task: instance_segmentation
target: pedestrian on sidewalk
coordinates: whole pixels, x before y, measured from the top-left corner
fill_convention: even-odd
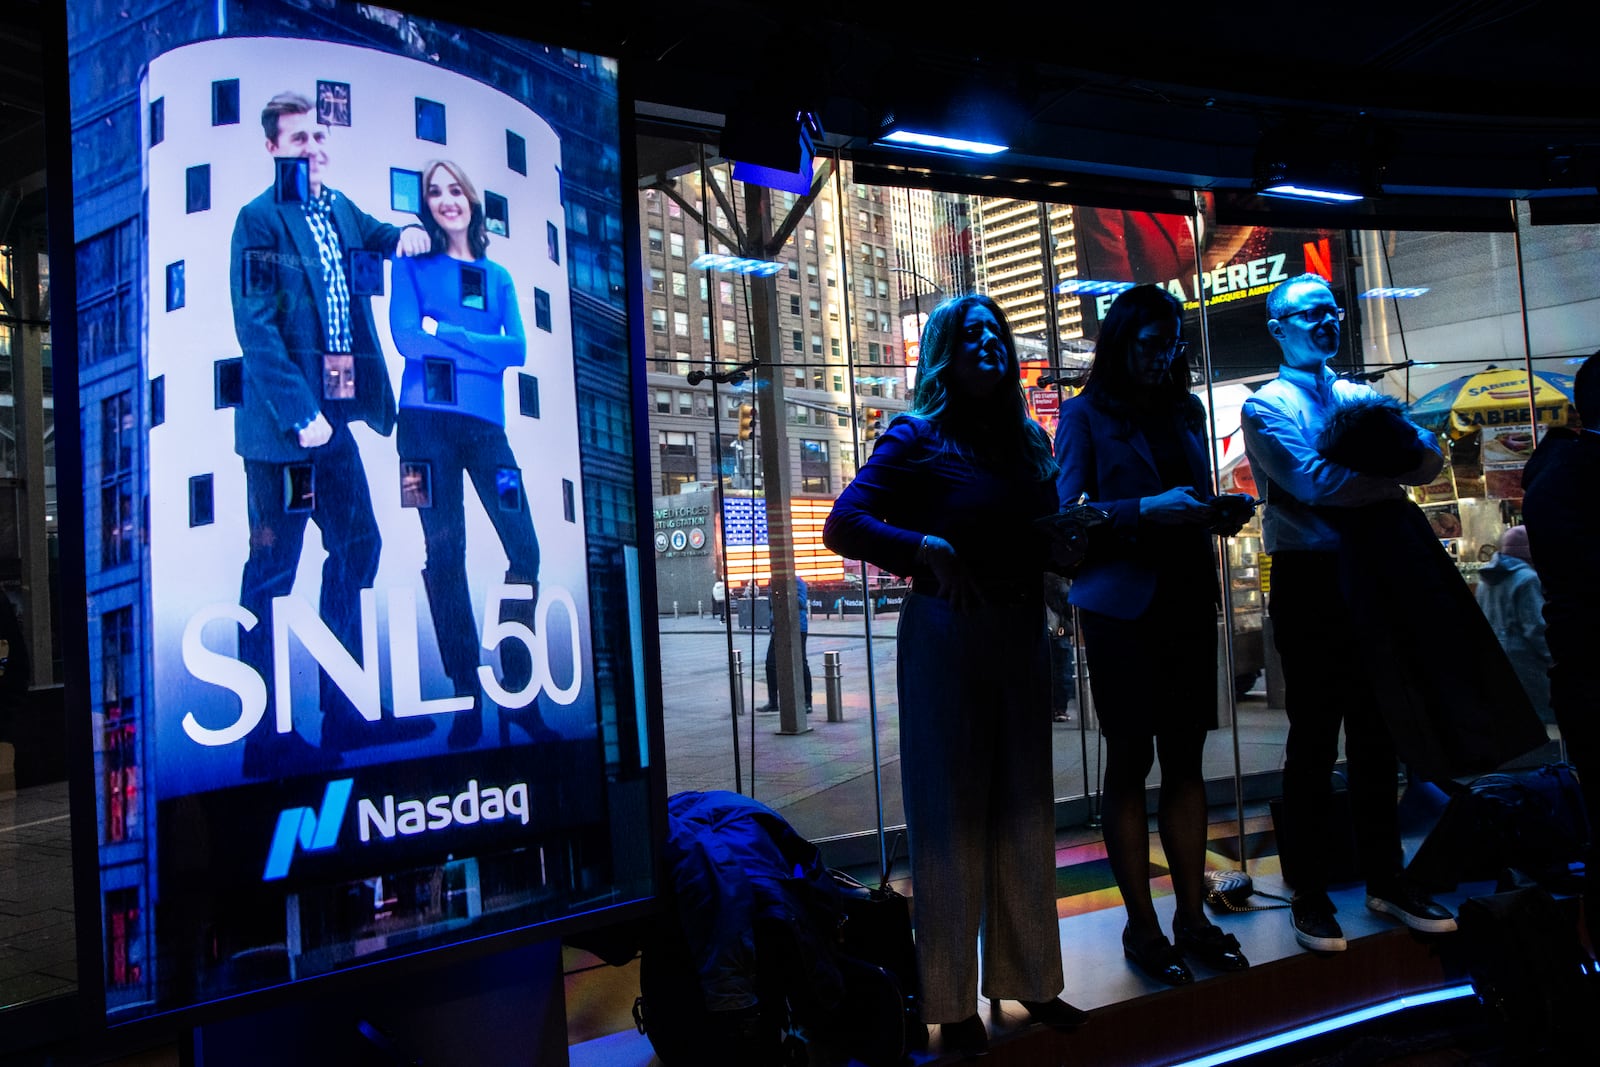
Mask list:
[[[795,592],[795,605],[798,615],[797,621],[804,678],[805,711],[809,713],[812,709],[813,698],[812,675],[806,655],[806,644],[809,627],[809,593],[807,583],[797,575],[794,580]],[[776,680],[776,653],[774,645],[773,631],[769,631],[769,637],[765,657],[766,704],[756,709],[760,713],[776,713],[779,709]]]
[[[1518,524],[1503,531],[1496,554],[1478,573],[1477,601],[1513,667],[1536,712],[1545,723],[1556,721],[1550,705],[1550,679],[1551,655],[1546,642],[1543,612],[1545,600],[1540,579],[1532,564],[1527,527]]]

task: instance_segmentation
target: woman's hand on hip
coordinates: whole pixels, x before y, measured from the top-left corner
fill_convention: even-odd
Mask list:
[[[932,570],[938,582],[938,595],[958,611],[974,610],[981,606],[982,600],[981,590],[971,576],[965,564],[948,541],[935,535],[929,535],[924,538],[918,554],[921,561]]]

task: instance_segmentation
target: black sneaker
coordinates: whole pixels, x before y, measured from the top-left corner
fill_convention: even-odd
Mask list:
[[[1369,887],[1366,903],[1369,910],[1393,917],[1412,929],[1420,932],[1434,934],[1454,932],[1457,928],[1456,920],[1448,910],[1437,903],[1418,887],[1407,879],[1402,878],[1387,886]]]
[[[1336,909],[1325,894],[1309,894],[1294,898],[1291,908],[1295,937],[1298,943],[1309,950],[1323,952],[1345,951],[1348,946],[1340,925],[1334,917]]]

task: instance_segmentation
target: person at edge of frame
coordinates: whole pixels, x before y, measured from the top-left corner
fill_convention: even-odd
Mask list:
[[[1591,952],[1600,952],[1600,880],[1594,869],[1596,827],[1600,827],[1600,646],[1600,488],[1600,354],[1589,356],[1574,377],[1574,402],[1583,427],[1577,431],[1550,429],[1525,467],[1523,514],[1533,563],[1544,589],[1545,636],[1551,656],[1550,701],[1569,759],[1577,771],[1590,829],[1583,907]]]

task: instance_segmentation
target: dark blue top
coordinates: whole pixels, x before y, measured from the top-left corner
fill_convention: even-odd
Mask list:
[[[1032,596],[1041,596],[1040,577],[1047,561],[1047,547],[1033,522],[1056,511],[1057,501],[1052,479],[1039,479],[1018,462],[1003,466],[949,450],[938,422],[902,414],[877,441],[872,456],[838,498],[823,530],[826,547],[846,558],[866,560],[889,572],[932,583],[932,570],[914,561],[923,536],[931,534],[946,539],[980,583],[1015,586]]]
[[[1203,433],[1188,426],[1182,408],[1143,412],[1130,408],[1113,410],[1097,405],[1089,394],[1080,394],[1064,403],[1055,446],[1060,469],[1057,484],[1062,507],[1073,505],[1083,493],[1111,519],[1093,533],[1090,549],[1068,593],[1071,604],[1125,621],[1138,618],[1149,608],[1159,587],[1178,596],[1216,600],[1219,595],[1208,532],[1196,526],[1166,526],[1140,521],[1139,500],[1181,485],[1193,486],[1203,498],[1209,495],[1211,480]]]

